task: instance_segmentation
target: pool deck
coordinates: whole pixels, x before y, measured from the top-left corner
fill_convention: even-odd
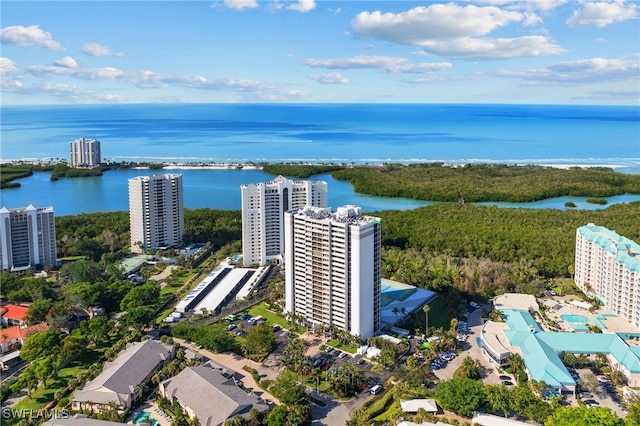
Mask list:
[[[134,424],[133,421],[141,412],[146,412],[150,414],[152,418],[158,422],[157,424],[161,426],[171,426],[171,418],[163,417],[159,408],[156,403],[151,401],[147,401],[140,406],[132,415],[132,419],[126,422],[131,425]]]

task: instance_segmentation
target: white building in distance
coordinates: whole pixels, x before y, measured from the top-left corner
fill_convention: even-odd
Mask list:
[[[94,168],[100,166],[101,162],[101,152],[100,141],[92,139],[79,138],[70,142],[70,167],[77,167]]]
[[[184,212],[182,174],[158,174],[151,176],[141,176],[129,179],[129,202],[131,245],[131,251],[135,253],[143,253],[148,250],[164,249],[171,247],[179,247],[182,243],[184,231]]]
[[[640,245],[604,227],[590,223],[577,229],[576,236],[575,267],[575,283],[585,294],[596,298],[617,315],[625,318],[636,327],[640,328]]]
[[[3,270],[15,271],[24,270],[30,267],[38,265],[44,266],[57,264],[57,258],[55,224],[55,219],[53,207],[36,208],[33,204],[23,208],[9,210],[3,207],[0,211],[0,262]]]
[[[282,262],[282,254],[284,250],[283,230],[284,212],[289,210],[301,208],[307,205],[321,207],[327,207],[327,183],[323,181],[296,181],[287,179],[281,175],[272,181],[263,183],[241,185],[242,209],[242,238],[243,262],[245,266],[256,265],[261,266],[271,261]]]
[[[342,206],[333,214],[331,208],[307,207],[286,212],[284,232],[285,244],[285,311],[299,315],[312,325],[333,325],[365,340],[380,330],[381,306],[381,226],[379,218],[362,215],[360,206]]]

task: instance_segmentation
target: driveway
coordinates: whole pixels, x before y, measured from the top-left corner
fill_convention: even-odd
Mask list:
[[[480,337],[483,324],[482,321],[482,307],[472,311],[468,316],[467,321],[469,330],[468,335],[468,339],[464,344],[463,349],[456,358],[449,362],[445,368],[433,371],[440,380],[445,380],[453,378],[453,373],[461,364],[464,358],[468,356],[473,359],[480,361],[481,368],[480,371],[483,383],[492,385],[503,383],[499,377],[499,373],[495,364],[491,364],[483,354],[483,350],[479,346],[476,339]]]

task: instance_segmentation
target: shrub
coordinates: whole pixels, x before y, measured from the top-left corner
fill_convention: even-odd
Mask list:
[[[263,389],[267,391],[272,382],[272,380],[266,379],[262,380],[257,384]]]

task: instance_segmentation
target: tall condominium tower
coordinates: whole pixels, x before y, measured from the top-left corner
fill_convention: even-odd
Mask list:
[[[91,168],[98,167],[101,162],[101,150],[99,141],[92,139],[79,138],[70,142],[70,167],[87,167]]]
[[[627,319],[636,327],[640,328],[640,245],[604,227],[590,223],[577,229],[575,259],[575,284],[587,295],[595,297],[614,313]]]
[[[25,208],[9,210],[5,208],[0,209],[0,262],[3,270],[17,271],[26,269],[31,266],[42,265],[40,266],[56,265],[57,261],[55,222],[53,207],[38,208],[30,204]]]
[[[241,185],[242,203],[242,236],[243,258],[244,265],[263,265],[271,261],[282,262],[282,254],[284,250],[283,228],[284,212],[293,209],[301,208],[307,205],[322,207],[327,207],[327,183],[323,181],[293,181],[280,176],[272,181],[264,183]]]
[[[330,208],[307,207],[285,212],[285,311],[301,315],[312,327],[319,324],[332,325],[365,339],[374,335],[380,328],[381,294],[381,227],[379,218],[362,215],[359,206],[342,206],[333,214]]]
[[[171,247],[179,247],[182,243],[184,230],[183,193],[182,174],[159,174],[151,176],[141,176],[129,179],[129,202],[131,245],[131,251],[135,253],[143,253],[147,250],[161,249]]]

